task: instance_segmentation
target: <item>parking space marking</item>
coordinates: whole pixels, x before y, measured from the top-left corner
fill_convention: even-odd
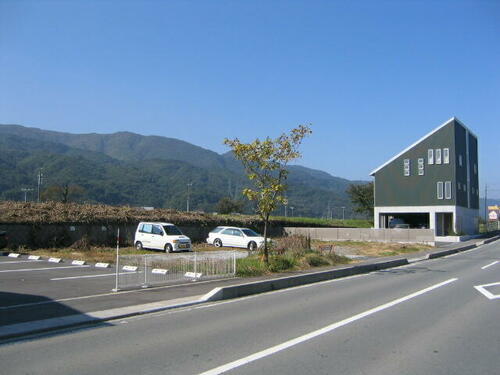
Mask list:
[[[1,270],[0,273],[17,272],[26,272],[35,271],[54,270],[64,269],[73,268],[80,268],[91,267],[87,265],[83,265],[85,266],[72,266],[54,267],[34,268],[29,269],[25,269],[5,270]]]
[[[25,260],[21,261],[4,261],[0,262],[0,265],[4,265],[20,263],[24,263],[39,262],[43,262],[43,260]]]
[[[6,306],[0,307],[0,311],[5,310],[9,310],[17,308],[28,307],[47,304],[54,303],[66,302],[76,300],[80,300],[108,296],[112,296],[124,294],[138,293],[157,290],[162,289],[169,289],[183,286],[194,285],[190,281],[189,283],[161,286],[145,289],[138,289],[115,292],[106,293],[76,297],[72,297],[54,300],[37,302],[33,302],[15,305]],[[221,280],[208,280],[206,281],[200,281],[196,282],[196,285],[202,284],[213,283]]]
[[[116,276],[116,273],[109,273],[107,274],[92,275],[76,276],[68,277],[54,278],[50,279],[50,281],[54,281],[67,280],[74,279],[93,278],[103,277],[112,276]],[[132,272],[128,271],[130,272],[124,272],[118,274],[120,275],[136,273],[138,272]]]
[[[489,268],[489,267],[494,265],[498,263],[500,261],[495,261],[491,263],[480,268],[483,270]]]

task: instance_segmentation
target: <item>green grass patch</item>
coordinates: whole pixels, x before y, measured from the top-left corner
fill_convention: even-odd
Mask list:
[[[249,256],[245,258],[240,258],[236,260],[236,276],[243,277],[249,277],[260,276],[268,273],[268,269],[264,262],[260,260],[257,256]]]
[[[320,254],[316,253],[309,253],[305,255],[304,259],[307,264],[312,267],[319,267],[323,266],[330,265],[330,263],[328,259],[324,256]]]
[[[297,266],[298,262],[298,259],[292,256],[288,255],[277,255],[279,256],[274,256],[270,258],[270,260],[268,268],[270,272],[281,272],[288,271],[293,269]]]
[[[342,227],[365,228],[369,228],[373,227],[373,221],[365,219],[348,219],[344,220],[338,219],[327,219],[304,217],[291,217],[275,216],[277,217],[272,217],[272,221],[290,222],[290,223],[320,226]]]

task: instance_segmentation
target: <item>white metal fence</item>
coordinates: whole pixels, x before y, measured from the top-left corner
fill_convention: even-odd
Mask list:
[[[119,256],[116,273],[115,289],[142,287],[187,281],[193,281],[233,277],[236,273],[236,260],[237,256],[236,252],[218,252],[220,253],[163,254],[131,255]]]

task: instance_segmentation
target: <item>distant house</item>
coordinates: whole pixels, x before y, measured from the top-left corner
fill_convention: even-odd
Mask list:
[[[408,224],[410,228],[434,228],[436,236],[445,236],[478,233],[479,213],[478,148],[478,138],[457,118],[453,117],[370,173],[375,178],[374,187],[374,228],[389,228],[401,223]]]

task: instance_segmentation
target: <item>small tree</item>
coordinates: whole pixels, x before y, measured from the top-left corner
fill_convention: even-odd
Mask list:
[[[234,200],[228,197],[224,197],[219,200],[216,207],[217,211],[217,212],[221,214],[240,213],[243,211],[244,207],[244,202],[240,200]]]
[[[72,200],[76,200],[85,194],[85,189],[78,185],[71,185],[66,183],[61,185],[52,185],[45,189],[42,195],[42,200],[47,200],[58,201],[63,203],[67,203]]]
[[[347,194],[349,195],[351,201],[355,206],[354,211],[359,213],[363,213],[369,216],[373,216],[374,205],[373,182],[365,184],[350,184],[347,190]]]
[[[267,240],[267,232],[270,214],[276,209],[279,203],[286,204],[287,202],[285,195],[286,187],[285,182],[287,178],[288,172],[286,168],[289,162],[302,156],[297,150],[304,137],[312,132],[308,126],[300,125],[296,128],[291,130],[290,134],[283,134],[276,139],[272,139],[268,137],[262,141],[257,139],[251,143],[246,144],[241,142],[238,138],[231,140],[226,138],[223,142],[231,148],[236,158],[242,162],[248,177],[254,185],[254,188],[244,188],[243,193],[248,199],[257,203],[256,211],[264,223],[264,258],[266,263],[269,263],[268,247]]]

